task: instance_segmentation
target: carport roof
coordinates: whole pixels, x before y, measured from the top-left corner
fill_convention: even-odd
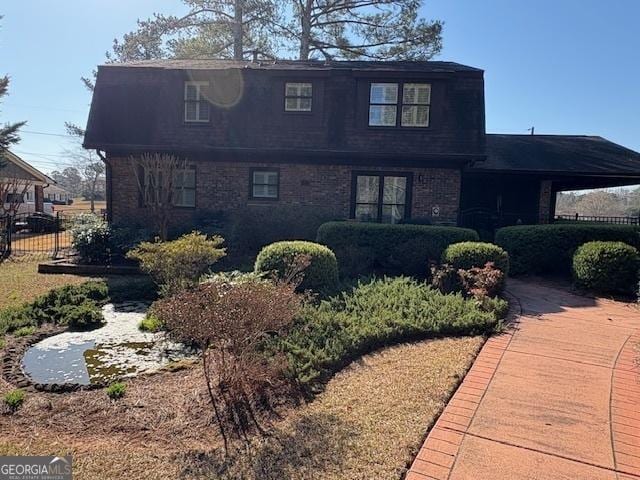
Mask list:
[[[475,163],[469,172],[503,172],[585,176],[624,177],[640,177],[640,153],[631,150],[598,136],[552,135],[532,135],[486,134],[486,161]]]

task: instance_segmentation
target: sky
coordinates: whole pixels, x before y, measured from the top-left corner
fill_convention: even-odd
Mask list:
[[[525,133],[533,125],[537,134],[578,134],[599,135],[640,152],[640,37],[637,32],[637,23],[640,18],[640,0],[424,0],[423,17],[444,20],[444,49],[436,59],[453,61],[485,69],[486,115],[487,133]],[[70,166],[71,161],[64,152],[73,145],[65,135],[64,121],[85,125],[91,96],[82,85],[79,77],[89,75],[96,65],[103,63],[114,39],[134,29],[138,18],[147,18],[154,12],[181,14],[185,8],[180,0],[66,0],[59,2],[48,0],[2,0],[0,8],[0,74],[9,74],[11,78],[10,93],[0,105],[0,122],[27,120],[20,143],[12,149],[23,158],[45,172]]]

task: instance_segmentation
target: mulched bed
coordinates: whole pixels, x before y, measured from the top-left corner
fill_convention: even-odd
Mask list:
[[[238,445],[225,460],[199,368],[192,367],[140,377],[129,382],[125,398],[112,402],[103,391],[83,391],[66,394],[28,393],[24,406],[15,414],[0,416],[0,454],[74,454],[74,478],[85,479],[126,477],[132,479],[196,478],[261,479],[399,479],[416,453],[428,429],[465,373],[483,342],[482,336],[431,340],[397,346],[364,357],[339,373],[329,382],[325,391],[309,404],[281,408],[282,419],[270,419],[272,435],[264,439],[255,437],[249,451]],[[7,383],[0,383],[0,394],[11,388]]]

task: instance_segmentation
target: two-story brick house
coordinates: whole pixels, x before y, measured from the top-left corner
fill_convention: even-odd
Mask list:
[[[384,222],[398,222],[419,218],[442,224],[470,223],[469,212],[484,211],[508,223],[547,221],[552,214],[557,190],[640,183],[640,155],[598,137],[486,135],[483,70],[449,62],[290,61],[248,62],[217,60],[161,60],[99,66],[84,146],[101,151],[107,166],[107,198],[111,221],[120,224],[144,224],[148,216],[139,201],[138,187],[129,157],[146,152],[168,152],[188,160],[188,168],[176,175],[173,222],[187,226],[198,212],[218,210],[233,211],[297,208],[326,212],[329,217]]]

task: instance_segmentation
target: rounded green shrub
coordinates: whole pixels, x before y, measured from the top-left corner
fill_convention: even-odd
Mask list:
[[[491,243],[481,242],[459,242],[448,246],[443,253],[441,262],[450,264],[457,269],[469,269],[475,267],[482,267],[488,262],[494,263],[495,267],[502,271],[506,276],[509,270],[509,257],[506,251],[499,246]]]
[[[332,290],[338,282],[338,267],[336,256],[328,247],[311,242],[303,241],[284,241],[269,244],[261,250],[256,259],[254,270],[257,273],[274,272],[278,278],[284,278],[291,273],[291,269],[295,262],[297,257],[308,257],[309,264],[302,272],[303,278],[299,288],[304,290],[309,289],[314,291],[327,292]]]
[[[640,268],[640,256],[637,249],[627,244],[619,242],[594,241],[586,243],[578,248],[573,257],[573,272],[576,284],[582,287],[605,293],[634,293],[638,282],[638,272]]]

